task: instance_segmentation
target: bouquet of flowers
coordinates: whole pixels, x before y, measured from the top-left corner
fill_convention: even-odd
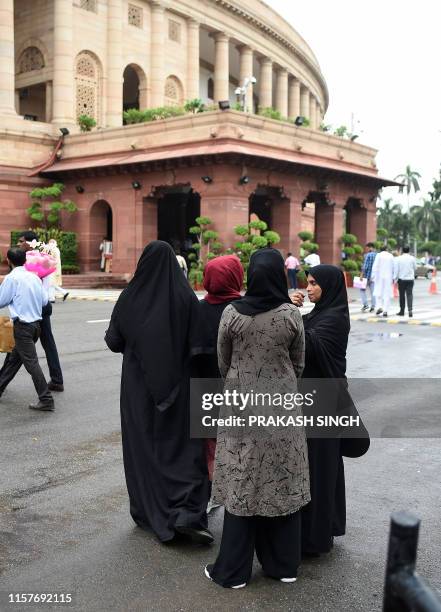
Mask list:
[[[24,266],[26,270],[36,273],[40,279],[42,279],[56,271],[56,259],[52,254],[50,246],[42,242],[38,242],[34,240],[30,244],[32,250],[26,252],[26,262]]]

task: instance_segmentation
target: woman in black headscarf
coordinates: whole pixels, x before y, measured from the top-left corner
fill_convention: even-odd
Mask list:
[[[190,358],[194,346],[199,304],[181,270],[171,247],[163,241],[153,241],[144,249],[133,278],[115,305],[105,339],[110,350],[124,353],[121,386],[121,415],[124,465],[132,518],[140,528],[153,530],[162,542],[171,541],[177,533],[187,535],[200,542],[209,544],[213,539],[207,528],[206,504],[208,493],[208,477],[202,440],[190,439],[189,424],[189,398]]]
[[[311,312],[303,317],[305,332],[305,366],[302,378],[330,378],[339,380],[338,411],[355,416],[357,413],[347,390],[346,375],[346,353],[350,328],[350,323],[347,292],[342,271],[337,267],[330,265],[319,265],[309,269],[307,293],[309,298],[315,305]],[[369,440],[366,430],[360,430],[356,435],[365,436],[356,439],[324,438],[308,438],[308,449],[310,473],[311,501],[302,511],[302,552],[307,555],[316,555],[331,551],[334,536],[344,536],[346,521],[345,486],[343,456],[360,456],[366,452],[369,446]]]
[[[224,524],[220,551],[215,563],[205,568],[205,575],[222,587],[239,588],[245,586],[251,577],[254,550],[266,574],[284,582],[295,582],[300,561],[300,510],[309,500],[309,484],[306,437],[303,427],[233,428],[219,426],[218,432],[213,487],[213,500],[225,507]],[[218,334],[218,354],[219,368],[227,387],[247,393],[295,392],[304,361],[304,336],[301,315],[289,298],[283,258],[276,249],[260,249],[252,255],[248,272],[248,288],[245,297],[232,302],[223,312]],[[220,418],[227,418],[235,412],[247,419],[253,409],[249,407],[242,413],[225,405],[220,410]],[[265,406],[257,407],[258,414],[265,415],[269,409],[270,416],[287,414],[283,407]],[[292,405],[289,415],[301,415],[301,408]]]

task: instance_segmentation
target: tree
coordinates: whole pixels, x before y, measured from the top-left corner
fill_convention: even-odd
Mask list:
[[[433,205],[435,210],[438,211],[438,240],[441,241],[441,168],[440,166],[439,177],[433,180],[432,191],[429,192],[430,201],[431,201]]]
[[[45,230],[52,227],[59,228],[61,218],[60,213],[64,210],[70,213],[76,212],[77,208],[76,204],[70,200],[59,200],[64,188],[64,184],[60,183],[56,183],[47,187],[33,189],[30,193],[31,206],[26,210],[32,220],[41,223]]]
[[[404,190],[406,190],[407,196],[407,211],[411,210],[410,209],[410,194],[412,190],[416,193],[420,190],[418,179],[422,177],[417,171],[413,171],[409,165],[407,165],[403,174],[396,176],[394,180],[402,182],[402,184],[399,188],[399,193],[404,193]]]
[[[394,224],[396,215],[401,214],[401,208],[399,204],[393,204],[391,197],[383,201],[382,205],[378,211],[378,227],[382,228],[390,232]]]
[[[441,209],[436,202],[432,202],[431,200],[425,200],[422,206],[413,206],[410,211],[415,224],[416,229],[420,232],[421,236],[425,242],[429,242],[431,233],[439,224],[441,220]]]

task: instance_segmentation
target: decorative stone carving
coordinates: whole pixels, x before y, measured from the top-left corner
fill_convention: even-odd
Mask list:
[[[169,76],[166,81],[164,93],[165,97],[165,106],[175,106],[179,105],[183,103],[183,89],[179,79],[173,76]]]
[[[75,78],[76,84],[76,117],[85,114],[94,118],[98,123],[100,114],[99,109],[100,98],[99,91],[100,84],[99,81],[99,68],[95,59],[89,52],[84,51],[77,57],[76,66],[76,74]]]
[[[169,40],[179,43],[181,43],[181,24],[173,19],[169,19],[168,22],[168,36]]]
[[[19,72],[20,74],[42,69],[45,65],[43,56],[40,50],[36,46],[31,46],[24,50],[21,56],[19,63]]]
[[[141,7],[129,3],[128,8],[128,21],[129,25],[132,25],[141,29],[143,25],[143,11]]]
[[[97,4],[96,0],[80,0],[80,8],[92,12],[97,12]]]

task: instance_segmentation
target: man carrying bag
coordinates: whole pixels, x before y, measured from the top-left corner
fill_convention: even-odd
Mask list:
[[[0,309],[8,306],[13,324],[15,347],[8,356],[3,367],[0,372],[0,397],[23,364],[31,376],[39,398],[38,404],[29,404],[29,408],[42,411],[54,411],[54,401],[38,360],[35,344],[40,334],[40,324],[42,317],[42,310],[48,301],[48,296],[40,279],[33,273],[27,271],[24,267],[26,260],[26,253],[18,247],[14,247],[8,250],[7,259],[11,272],[6,277],[0,287]]]

